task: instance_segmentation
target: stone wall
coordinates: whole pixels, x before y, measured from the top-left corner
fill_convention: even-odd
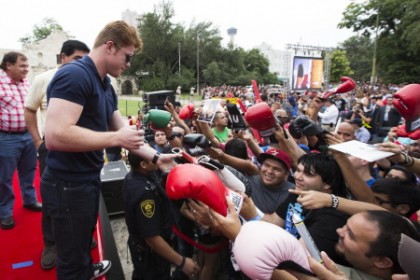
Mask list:
[[[30,84],[35,76],[48,70],[57,67],[59,54],[63,43],[72,38],[65,31],[53,31],[49,37],[29,45],[24,45],[21,50],[4,49],[0,49],[0,61],[5,53],[12,51],[16,51],[21,52],[28,57],[30,68],[27,78]],[[117,95],[125,94],[130,95],[138,95],[138,84],[134,76],[122,76],[117,79],[111,77],[111,83],[116,91]]]

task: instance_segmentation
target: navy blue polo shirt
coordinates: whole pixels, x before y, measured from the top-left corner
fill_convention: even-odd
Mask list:
[[[48,101],[52,98],[58,98],[79,104],[83,106],[83,110],[79,119],[76,125],[92,130],[102,132],[108,131],[110,121],[115,110],[117,110],[117,97],[108,77],[102,80],[98,73],[95,65],[89,56],[85,56],[84,58],[64,65],[59,69],[50,83],[47,92]],[[86,152],[73,152],[49,151],[47,157],[47,166],[53,174],[63,180],[75,182],[98,180],[103,164],[103,150]]]

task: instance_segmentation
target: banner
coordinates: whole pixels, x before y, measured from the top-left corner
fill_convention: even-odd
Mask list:
[[[324,81],[323,76],[323,70],[324,62],[322,58],[304,57],[297,57],[297,55],[294,59],[293,66],[292,89],[296,90],[300,90],[321,89]]]

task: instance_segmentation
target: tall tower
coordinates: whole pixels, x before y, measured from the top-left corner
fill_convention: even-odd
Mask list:
[[[232,27],[228,29],[227,32],[227,33],[230,37],[229,45],[233,47],[234,45],[234,38],[237,33],[237,29],[233,27]]]

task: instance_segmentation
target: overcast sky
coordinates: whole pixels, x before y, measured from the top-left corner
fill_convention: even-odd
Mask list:
[[[317,46],[334,47],[354,34],[350,30],[337,28],[337,24],[341,21],[343,12],[351,0],[261,0],[257,1],[243,0],[172,0],[176,15],[172,21],[188,27],[192,21],[198,22],[209,21],[221,31],[224,47],[228,42],[227,29],[232,26],[238,29],[235,39],[235,44],[248,50],[264,42],[276,49],[285,49],[285,45],[298,43]],[[0,48],[20,49],[19,38],[31,33],[35,24],[40,24],[45,17],[53,18],[71,35],[77,39],[83,41],[91,47],[96,36],[103,26],[110,21],[120,19],[123,11],[127,9],[140,13],[152,12],[155,5],[162,1],[156,0],[66,0],[13,0],[2,3],[2,14],[0,18]]]

